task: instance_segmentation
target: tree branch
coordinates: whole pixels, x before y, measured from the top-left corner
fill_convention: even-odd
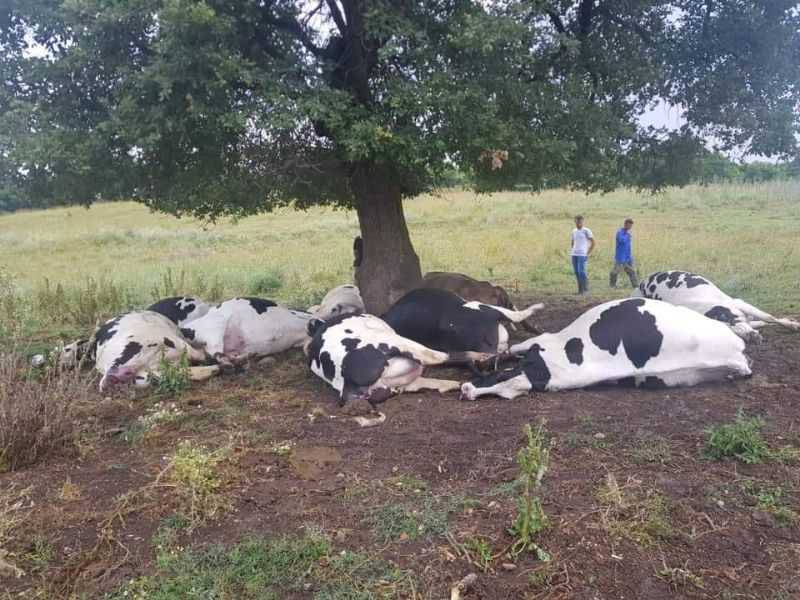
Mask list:
[[[341,34],[344,35],[347,27],[347,25],[336,1],[337,0],[326,0],[332,17],[338,28]]]
[[[636,22],[626,21],[619,16],[614,14],[609,10],[606,7],[600,8],[599,13],[606,17],[611,21],[621,27],[629,29],[635,33],[647,44],[652,44],[652,39],[648,31]]]
[[[301,42],[306,49],[317,57],[322,57],[324,54],[324,50],[314,44],[307,30],[296,19],[289,17],[278,17],[268,12],[270,5],[267,5],[266,10],[262,13],[262,17],[265,22],[291,35]]]

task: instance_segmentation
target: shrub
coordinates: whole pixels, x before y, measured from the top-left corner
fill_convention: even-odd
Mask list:
[[[168,362],[162,354],[159,364],[159,373],[155,380],[155,390],[156,394],[169,397],[176,396],[190,387],[189,364],[187,353],[183,352],[178,363]]]
[[[517,453],[517,463],[520,469],[521,491],[517,500],[518,510],[516,518],[509,531],[514,536],[515,541],[511,548],[511,555],[517,555],[527,550],[535,552],[540,561],[549,561],[549,554],[533,540],[538,534],[547,527],[548,522],[538,495],[542,479],[549,467],[550,447],[545,438],[544,425],[542,422],[535,430],[528,424],[524,429],[528,443]]]
[[[222,448],[215,451],[210,451],[203,447],[195,446],[187,439],[180,443],[171,463],[170,478],[175,485],[178,493],[185,505],[189,521],[193,524],[198,524],[213,517],[221,510],[227,507],[227,502],[221,491],[222,481],[221,463],[229,457],[229,448]]]
[[[26,364],[24,357],[16,353],[0,354],[0,472],[17,469],[34,463],[47,454],[76,449],[78,433],[74,420],[75,406],[90,395],[90,382],[77,372],[60,372],[54,368],[35,374]]]
[[[740,408],[733,423],[724,424],[712,427],[706,430],[708,437],[706,444],[706,454],[715,460],[731,457],[748,464],[754,464],[763,462],[771,457],[771,452],[761,433],[764,422],[758,417],[746,417],[744,413]]]

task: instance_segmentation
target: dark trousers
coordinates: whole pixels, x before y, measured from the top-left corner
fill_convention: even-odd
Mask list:
[[[617,283],[618,276],[623,270],[628,276],[632,287],[635,288],[638,286],[638,276],[632,259],[630,262],[621,263],[617,261],[610,273],[609,278],[610,287],[615,288]]]

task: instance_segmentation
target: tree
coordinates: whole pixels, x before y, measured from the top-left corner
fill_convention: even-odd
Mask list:
[[[744,144],[761,154],[789,156],[797,152],[800,63],[800,18],[793,2],[781,0],[429,0],[3,0],[0,10],[3,90],[0,99],[0,151],[5,177],[36,200],[54,203],[133,197],[160,211],[210,218],[245,215],[289,204],[301,209],[320,203],[356,209],[365,251],[357,279],[370,311],[380,313],[421,276],[403,214],[402,199],[427,190],[454,165],[481,191],[555,181],[588,190],[607,190],[621,184],[658,186],[686,180],[685,164],[701,147],[697,136],[710,132],[724,144]],[[685,107],[689,126],[674,133],[637,127],[637,116],[658,97]]]

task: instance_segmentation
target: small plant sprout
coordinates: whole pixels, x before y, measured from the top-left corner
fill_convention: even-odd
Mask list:
[[[544,423],[540,423],[538,427],[534,430],[529,424],[525,426],[524,431],[527,438],[527,444],[517,453],[517,463],[520,469],[520,478],[522,482],[522,487],[518,501],[518,511],[517,516],[509,531],[514,536],[515,540],[510,549],[510,553],[515,556],[529,550],[535,552],[538,559],[545,562],[550,560],[550,555],[534,541],[535,536],[547,527],[547,519],[542,508],[540,499],[537,493],[541,486],[541,482],[549,466],[550,448],[545,438]]]

